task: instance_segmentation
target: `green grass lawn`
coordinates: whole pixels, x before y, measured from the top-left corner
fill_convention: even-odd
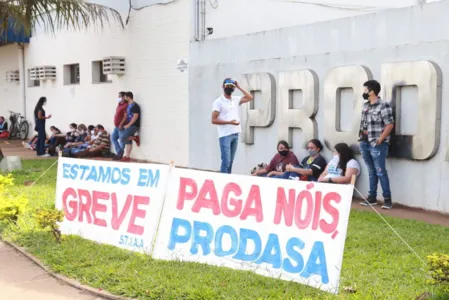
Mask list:
[[[114,294],[143,299],[414,299],[425,291],[434,294],[433,299],[449,299],[449,295],[442,292],[426,283],[428,277],[426,268],[397,237],[376,214],[352,210],[350,218],[342,272],[340,294],[336,296],[299,284],[269,278],[246,272],[192,263],[170,262],[154,260],[147,256],[119,249],[112,246],[102,245],[76,237],[65,237],[60,245],[55,242],[50,233],[37,231],[28,211],[16,226],[0,226],[0,231],[4,238],[11,240],[20,245],[39,258],[53,270],[91,286],[109,291]],[[449,228],[413,221],[386,217],[391,225],[401,234],[423,259],[434,252],[449,253]],[[32,187],[23,187],[23,181],[35,179],[55,161],[49,160],[24,161],[24,171],[13,173],[16,183],[15,190],[24,193],[29,200],[31,209],[54,206],[54,200],[56,181],[56,165]],[[355,289],[355,293],[346,292],[343,287],[351,287]]]

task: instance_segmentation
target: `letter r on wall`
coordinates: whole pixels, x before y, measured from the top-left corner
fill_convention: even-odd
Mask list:
[[[282,72],[279,74],[280,96],[280,119],[278,124],[279,140],[286,140],[293,147],[294,143],[291,128],[300,128],[302,131],[302,141],[306,143],[309,140],[317,137],[317,125],[313,118],[317,112],[319,88],[317,75],[312,70],[301,70],[303,71]],[[293,108],[293,92],[298,90],[302,91],[303,98],[302,105],[297,108]]]
[[[242,136],[242,141],[247,144],[254,144],[254,127],[269,127],[274,122],[276,109],[276,84],[274,76],[269,73],[255,73],[253,74],[245,74],[241,86],[250,92],[261,91],[261,99],[256,99],[246,106],[244,121],[244,132]],[[261,101],[261,108],[254,109],[254,101]]]

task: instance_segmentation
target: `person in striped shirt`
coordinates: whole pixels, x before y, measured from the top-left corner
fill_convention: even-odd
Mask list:
[[[96,130],[98,133],[97,137],[90,148],[89,148],[84,151],[79,152],[75,154],[74,153],[74,157],[79,158],[84,158],[101,157],[109,153],[110,151],[110,137],[103,126],[99,124],[99,125],[96,126]]]

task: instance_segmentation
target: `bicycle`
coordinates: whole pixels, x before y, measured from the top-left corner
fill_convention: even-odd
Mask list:
[[[29,130],[29,124],[25,118],[20,113],[16,113],[12,111],[9,111],[10,115],[9,119],[11,123],[10,130],[9,139],[16,138],[23,139],[21,140],[26,140],[28,136]]]

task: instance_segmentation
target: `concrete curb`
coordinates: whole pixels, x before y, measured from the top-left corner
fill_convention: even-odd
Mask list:
[[[0,235],[0,239],[6,244],[10,246],[41,268],[51,276],[61,282],[79,290],[83,291],[96,297],[112,300],[135,300],[131,298],[126,298],[119,296],[117,296],[105,291],[100,291],[97,289],[84,285],[77,281],[64,276],[53,272],[47,267],[42,263],[41,263],[39,259],[29,253],[23,248],[11,242],[4,240]]]

